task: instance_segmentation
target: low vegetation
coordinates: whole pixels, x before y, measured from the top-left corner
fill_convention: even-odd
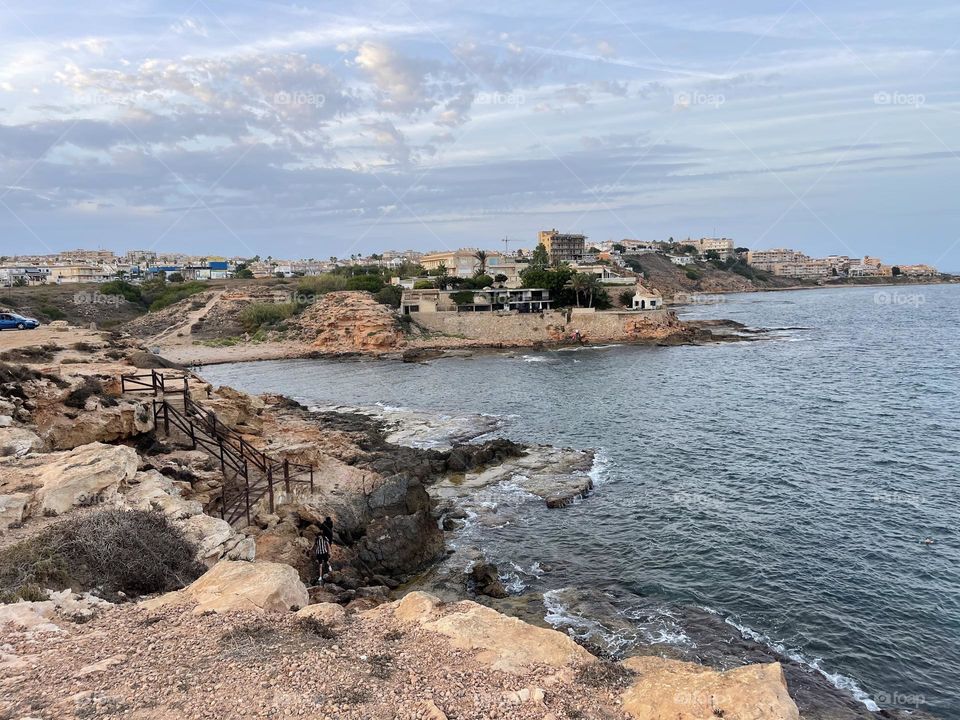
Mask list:
[[[195,560],[196,549],[160,512],[102,509],[80,517],[61,521],[48,527],[36,535],[0,551],[0,601],[7,602],[44,597],[44,589],[84,591],[96,590],[99,595],[112,600],[180,589],[197,578],[207,569]]]
[[[295,314],[298,308],[292,303],[253,303],[242,310],[240,317],[241,324],[248,333],[254,333],[265,327],[275,327]]]
[[[106,394],[101,382],[95,378],[89,376],[85,377],[81,385],[70,392],[64,401],[64,405],[74,408],[81,409],[85,407],[87,400],[91,397],[98,397],[102,405],[107,406],[113,406],[117,404],[117,400]]]

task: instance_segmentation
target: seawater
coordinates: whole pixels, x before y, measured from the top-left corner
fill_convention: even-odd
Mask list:
[[[758,341],[672,348],[629,346],[476,355],[421,364],[305,360],[210,366],[203,371],[210,380],[254,392],[282,392],[308,404],[388,405],[450,415],[482,413],[503,418],[500,434],[520,441],[599,449],[596,493],[567,509],[547,512],[539,502],[523,497],[510,524],[482,528],[482,548],[507,573],[512,589],[544,591],[549,618],[577,635],[604,636],[608,646],[625,655],[639,644],[660,643],[703,655],[686,609],[696,608],[742,635],[806,664],[855,695],[868,708],[912,705],[944,717],[960,717],[960,474],[956,454],[960,432],[960,285],[921,285],[728,295],[715,304],[681,308],[682,318],[732,318],[753,327],[774,329]]]

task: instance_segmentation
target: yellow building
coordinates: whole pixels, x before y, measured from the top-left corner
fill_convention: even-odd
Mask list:
[[[555,229],[539,231],[539,243],[544,245],[549,256],[551,265],[580,262],[584,258],[586,236],[579,234],[569,234],[561,233]]]

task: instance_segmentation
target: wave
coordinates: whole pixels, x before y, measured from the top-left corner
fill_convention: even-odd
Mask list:
[[[609,476],[608,470],[611,462],[610,457],[605,448],[601,447],[595,451],[593,463],[587,474],[591,479],[594,486],[598,486],[606,482]]]
[[[531,362],[529,363],[538,362],[547,362],[548,360],[547,358],[540,356],[523,355],[521,358],[524,362]]]
[[[768,636],[754,630],[748,626],[738,623],[730,617],[725,617],[724,621],[729,625],[735,628],[745,638],[766,646],[797,663],[815,670],[830,682],[837,689],[847,692],[860,702],[871,712],[880,712],[880,707],[858,684],[854,679],[840,673],[831,673],[822,667],[820,658],[809,659],[801,651],[787,647],[781,643],[773,640]],[[722,613],[707,607],[702,608],[707,611],[722,617]]]

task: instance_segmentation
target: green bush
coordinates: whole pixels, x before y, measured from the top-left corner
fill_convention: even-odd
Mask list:
[[[474,301],[474,292],[469,290],[463,290],[451,294],[450,297],[456,305],[463,305],[472,304]]]
[[[202,282],[178,283],[174,285],[169,285],[161,280],[154,280],[143,283],[141,287],[142,300],[149,308],[151,312],[160,310],[198,293],[208,290],[208,285]]]
[[[624,291],[619,294],[619,299],[622,306],[628,307],[632,307],[634,293],[629,291]]]
[[[488,274],[475,275],[471,280],[473,288],[481,289],[492,286],[495,280]]]
[[[431,289],[435,288],[435,282],[428,280],[418,280],[414,282],[414,288],[412,288],[416,290],[425,289]]]
[[[129,511],[110,509],[95,512],[49,526],[31,538],[23,540],[0,551],[0,601],[9,602],[36,597],[44,589],[86,591],[95,589],[110,599],[117,599],[117,593],[134,596],[177,589],[189,584],[207,569],[195,560],[196,548],[158,511]]]
[[[292,316],[297,308],[291,303],[254,303],[243,309],[240,315],[240,321],[246,331],[253,334],[263,326],[275,325]]]
[[[377,302],[397,308],[401,306],[402,292],[402,288],[395,285],[386,285],[374,295]]]
[[[365,291],[375,293],[382,289],[385,285],[382,279],[379,275],[367,274],[362,275],[356,275],[348,278],[346,284],[346,289],[353,291]]]
[[[690,266],[686,266],[684,271],[687,278],[695,281],[700,279],[703,275],[702,271],[698,268],[692,265],[688,265]]]
[[[345,290],[347,285],[347,280],[344,276],[329,273],[316,276],[303,277],[297,284],[297,295],[311,296],[320,295],[332,292]]]
[[[129,302],[136,303],[140,303],[142,299],[142,295],[140,289],[128,282],[121,280],[115,280],[100,285],[99,292],[104,295],[115,296],[120,296]]]
[[[40,314],[50,321],[62,320],[66,318],[66,314],[58,308],[46,305],[41,305],[38,309]]]

